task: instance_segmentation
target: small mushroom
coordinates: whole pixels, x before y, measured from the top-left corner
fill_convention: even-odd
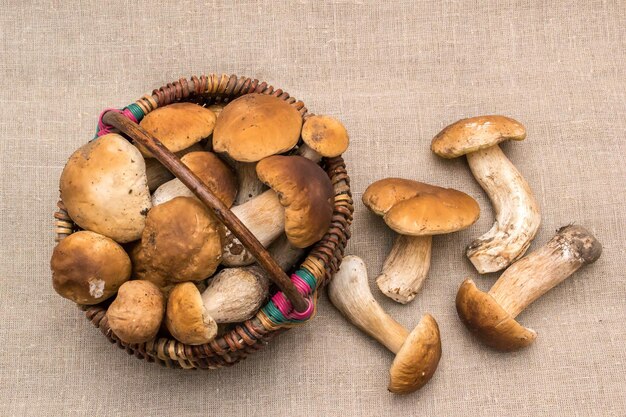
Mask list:
[[[235,176],[231,170],[222,160],[212,153],[204,152],[192,152],[183,156],[181,160],[223,203],[229,207],[233,204],[237,191],[237,186]],[[193,192],[186,187],[177,177],[159,187],[153,194],[152,199],[153,207],[180,196],[196,198]]]
[[[113,296],[121,285],[129,279],[131,272],[131,262],[128,256],[121,246],[109,238],[90,231],[80,231],[70,235],[61,241],[54,249],[51,260],[51,266],[54,290],[62,296],[79,304],[90,305],[97,304]]]
[[[493,205],[496,215],[496,221],[491,229],[468,246],[467,256],[480,274],[502,270],[516,260],[523,256],[536,234],[541,221],[538,204],[529,186],[520,173],[503,153],[498,144],[506,140],[524,140],[526,136],[525,127],[516,120],[502,116],[480,116],[461,120],[443,129],[432,141],[431,148],[437,155],[446,158],[454,158],[465,154],[470,168],[475,178],[488,195]]]
[[[170,292],[167,303],[166,316],[166,327],[175,338],[183,343],[191,345],[198,345],[210,342],[217,336],[218,328],[217,324],[204,307],[202,298],[198,289],[193,283],[186,282],[176,285]]]
[[[478,219],[480,212],[477,202],[466,194],[456,190],[443,188],[405,179],[395,178],[387,178],[371,184],[366,190],[362,198],[364,204],[377,215],[382,216],[386,224],[399,234],[384,264],[382,272],[375,282],[383,293],[397,302],[405,304],[414,299],[427,276],[430,266],[432,236],[458,231],[470,226]]]
[[[504,272],[488,293],[481,292],[472,280],[466,279],[462,284],[456,296],[456,306],[459,317],[469,330],[488,346],[501,351],[513,351],[529,345],[535,340],[537,335],[535,331],[522,326],[515,319],[527,306],[570,276],[582,266],[595,262],[601,256],[602,246],[589,231],[579,225],[571,225],[561,228],[547,244],[516,262]]]
[[[301,135],[304,143],[298,150],[298,154],[317,163],[323,157],[335,157],[340,155],[348,149],[349,141],[348,134],[343,124],[333,117],[320,115],[315,115],[310,117],[304,122]]]
[[[151,282],[140,280],[130,280],[121,286],[116,297],[107,310],[106,315],[110,328],[122,341],[133,344],[146,342],[155,338],[160,328],[164,315],[165,303],[163,295],[159,289]]]
[[[235,206],[232,211],[260,241],[266,247],[278,237],[284,230],[291,244],[299,248],[308,247],[322,238],[329,227],[333,209],[333,187],[326,173],[315,163],[299,156],[281,156],[277,155],[263,159],[257,165],[257,174],[260,180],[269,186],[270,190],[239,206]],[[222,264],[229,266],[241,266],[253,263],[254,259],[233,235],[227,230]]]
[[[174,175],[155,158],[150,158],[145,160],[146,168],[146,174],[148,187],[150,191],[153,191],[163,184],[175,178]],[[204,148],[199,144],[195,144],[175,154],[180,158],[191,152],[203,151]]]
[[[168,105],[157,109],[147,114],[140,123],[140,126],[160,141],[167,148],[172,152],[177,152],[187,148],[207,137],[212,134],[216,121],[216,116],[212,111],[196,104],[187,102],[181,102]],[[144,156],[148,158],[153,158],[152,154],[140,144],[135,144]]]
[[[252,93],[244,95],[234,100],[224,107],[217,120],[213,137],[213,148],[215,152],[227,153],[232,159],[243,162],[255,162],[269,156],[286,152],[293,148],[298,142],[302,125],[302,119],[298,111],[284,100],[269,95]]]
[[[140,242],[131,252],[134,278],[151,281],[163,290],[177,283],[187,281],[200,281],[213,274],[220,262],[224,230],[223,226],[207,208],[195,198],[185,197],[177,197],[169,201],[154,207],[148,214],[145,228]]]
[[[399,395],[413,392],[421,388],[431,379],[437,368],[441,355],[441,343],[438,325],[431,315],[425,314],[411,333],[410,333],[383,310],[373,297],[369,289],[367,271],[364,262],[356,256],[347,256],[343,260],[340,268],[331,281],[328,287],[328,295],[334,306],[351,322],[358,328],[375,339],[396,355],[389,372],[390,376],[388,390]]]
[[[130,242],[139,238],[145,225],[145,216],[151,205],[150,196],[147,184],[144,159],[138,150],[120,135],[114,134],[107,134],[79,148],[69,159],[60,177],[60,194],[70,217],[81,228],[101,234],[121,243]]]

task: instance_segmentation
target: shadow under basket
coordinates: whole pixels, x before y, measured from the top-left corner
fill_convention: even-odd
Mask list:
[[[110,301],[96,305],[79,307],[84,310],[87,318],[113,343],[133,356],[171,368],[196,369],[212,369],[233,365],[264,346],[274,337],[287,329],[304,323],[314,315],[298,320],[281,320],[272,315],[272,301],[268,302],[253,318],[235,325],[226,333],[207,344],[199,345],[188,345],[168,337],[159,337],[146,343],[128,344],[122,341],[112,332],[107,321],[106,312]],[[138,141],[134,131],[139,127],[132,122],[138,122],[149,112],[172,103],[181,102],[191,102],[204,106],[228,102],[244,94],[257,93],[278,97],[297,109],[304,120],[311,116],[302,102],[295,99],[281,89],[276,89],[264,82],[244,77],[211,74],[198,77],[183,78],[153,91],[151,95],[147,95],[121,110],[112,110],[127,117],[131,129],[114,130],[133,140]],[[352,221],[353,203],[350,188],[350,182],[343,159],[339,156],[322,160],[320,164],[332,181],[335,196],[333,214],[329,229],[323,238],[310,248],[306,257],[298,269],[315,281],[308,299],[312,304],[314,313],[319,289],[326,285],[340,265],[350,233],[349,229]],[[56,240],[60,241],[79,229],[68,215],[63,202],[59,201],[55,219]],[[103,125],[101,117],[100,128],[110,130],[112,126]]]

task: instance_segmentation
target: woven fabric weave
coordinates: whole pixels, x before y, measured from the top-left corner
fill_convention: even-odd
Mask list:
[[[0,336],[0,414],[9,416],[272,415],[310,416],[455,415],[492,416],[571,415],[626,416],[626,243],[626,8],[620,0],[594,1],[376,1],[144,1],[78,2],[5,0],[0,2]],[[346,322],[322,295],[313,321],[279,336],[267,348],[234,367],[210,372],[173,371],[134,359],[109,344],[74,305],[53,293],[48,264],[54,244],[52,221],[62,167],[73,150],[92,138],[99,113],[107,107],[119,108],[170,80],[211,72],[244,75],[268,81],[304,101],[311,112],[339,117],[350,132],[351,146],[345,155],[357,204],[348,252],[365,258],[374,296],[400,323],[412,328],[426,311],[436,317],[442,333],[443,357],[433,380],[418,393],[400,398],[386,392],[387,372],[394,356]],[[473,339],[458,320],[453,302],[462,279],[472,276],[482,289],[488,289],[498,275],[479,277],[463,254],[465,245],[491,227],[494,212],[463,159],[444,161],[429,152],[430,140],[442,127],[463,117],[492,113],[512,116],[527,126],[527,140],[501,146],[532,187],[542,208],[543,224],[530,250],[548,241],[558,227],[575,221],[592,230],[604,245],[603,257],[531,305],[518,321],[540,333],[534,346],[512,354],[494,353]],[[398,176],[462,190],[477,199],[483,212],[478,222],[465,231],[433,238],[432,271],[413,303],[403,306],[385,298],[373,284],[393,241],[393,233],[359,202],[366,185],[385,176]]]

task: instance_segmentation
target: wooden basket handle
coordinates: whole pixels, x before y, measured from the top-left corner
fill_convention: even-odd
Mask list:
[[[302,312],[307,309],[308,303],[300,293],[290,279],[259,241],[247,228],[230,210],[188,167],[183,164],[177,156],[166,148],[159,140],[155,138],[138,125],[120,113],[113,111],[107,111],[102,118],[103,122],[116,128],[149,150],[156,159],[173,174],[199,198],[201,202],[214,211],[216,216],[240,241],[244,246],[256,259],[259,264],[268,272],[269,276],[290,301],[297,312]]]

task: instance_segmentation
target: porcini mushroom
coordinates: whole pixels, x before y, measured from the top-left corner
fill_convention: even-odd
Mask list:
[[[191,345],[198,345],[210,342],[217,336],[218,327],[216,322],[206,310],[199,291],[193,283],[187,282],[176,285],[170,292],[167,303],[166,316],[166,327],[176,339],[183,343]]]
[[[121,246],[109,238],[90,231],[80,231],[70,235],[62,240],[54,249],[51,259],[51,266],[54,290],[62,296],[79,304],[91,305],[99,303],[113,296],[121,285],[129,279],[131,272],[131,262],[128,256]]]
[[[386,224],[399,234],[384,264],[382,272],[376,280],[378,286],[384,294],[396,301],[404,304],[414,299],[429,271],[431,254],[432,236],[458,231],[470,226],[478,219],[480,210],[476,201],[466,194],[456,190],[443,188],[411,180],[398,178],[387,178],[373,183],[366,190],[362,197],[363,203],[376,214],[383,217]]]
[[[389,372],[389,391],[399,394],[411,393],[421,388],[430,380],[437,368],[441,355],[441,343],[438,325],[431,315],[425,314],[411,333],[410,333],[383,310],[373,297],[369,288],[366,268],[364,262],[356,256],[347,256],[343,260],[339,270],[334,276],[328,287],[328,295],[334,306],[351,322],[358,328],[375,339],[396,355]]]
[[[237,191],[237,186],[235,176],[229,167],[219,158],[214,154],[210,152],[192,152],[183,156],[181,160],[226,206],[230,207],[234,202]],[[153,207],[180,196],[196,198],[192,191],[187,188],[177,177],[159,187],[153,194],[152,199]]]
[[[257,164],[257,174],[260,180],[271,188],[253,199],[232,209],[233,213],[242,221],[264,246],[270,245],[284,230],[292,245],[301,248],[307,247],[321,239],[328,229],[332,215],[333,205],[333,187],[326,173],[315,163],[299,156],[284,156],[276,155],[264,159]],[[254,259],[234,236],[227,231],[224,249],[223,264],[229,266],[240,266],[252,263]]]
[[[177,197],[167,202],[156,206],[149,212],[141,241],[132,251],[133,273],[135,278],[151,281],[164,290],[178,282],[203,280],[213,274],[220,262],[224,230],[223,226],[205,206],[195,198],[185,197]]]
[[[139,238],[145,225],[145,216],[151,205],[150,196],[147,184],[144,159],[138,150],[119,134],[107,134],[84,145],[72,154],[63,170],[60,180],[60,194],[70,217],[81,228],[101,234],[121,243],[129,242]]]
[[[458,315],[471,332],[487,345],[500,351],[513,351],[529,345],[535,340],[537,335],[535,331],[522,326],[515,319],[527,306],[570,276],[582,266],[595,262],[601,254],[602,246],[590,232],[581,226],[570,225],[559,229],[556,235],[544,246],[521,259],[509,267],[487,293],[480,291],[472,280],[466,279],[462,284],[457,294],[456,305]]]
[[[445,158],[454,158],[466,154],[469,166],[475,178],[488,195],[493,205],[496,215],[496,221],[491,229],[469,245],[466,254],[479,273],[495,272],[505,268],[524,254],[536,234],[541,221],[538,204],[528,184],[519,172],[501,150],[498,144],[506,140],[524,140],[526,136],[526,128],[516,120],[502,116],[481,116],[461,120],[445,128],[432,140],[431,149],[438,155]]]
[[[304,143],[298,150],[298,154],[315,162],[319,161],[323,157],[335,157],[341,155],[348,148],[349,142],[348,134],[343,124],[333,117],[320,115],[315,115],[308,118],[303,124],[301,136]]]
[[[146,174],[148,187],[150,191],[155,191],[158,187],[174,178],[173,174],[155,158],[149,158],[145,160],[146,168]],[[188,153],[194,152],[203,151],[203,147],[199,144],[195,144],[175,154],[180,158],[181,158]]]
[[[148,113],[140,122],[140,126],[157,139],[167,148],[173,152],[177,152],[189,147],[212,134],[216,120],[215,114],[210,110],[196,104],[187,102],[181,102],[168,105],[157,109]],[[144,156],[149,158],[153,157],[151,153],[140,144],[135,144]]]
[[[142,343],[154,339],[158,333],[164,315],[165,303],[163,295],[159,289],[151,282],[140,280],[130,280],[121,286],[116,297],[107,310],[106,315],[109,326],[116,336],[126,343]]]
[[[252,93],[244,95],[227,104],[218,117],[213,135],[213,148],[215,152],[227,153],[232,159],[243,162],[255,162],[269,156],[286,152],[293,148],[298,142],[302,125],[302,119],[298,111],[284,100],[269,95]]]

